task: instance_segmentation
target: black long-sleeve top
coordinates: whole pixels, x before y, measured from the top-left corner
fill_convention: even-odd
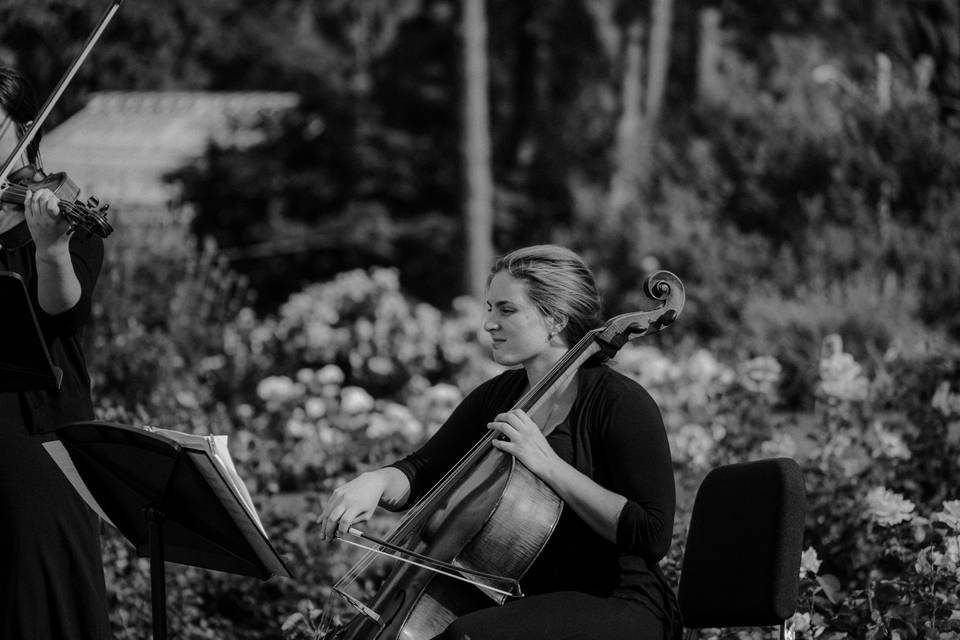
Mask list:
[[[0,270],[18,273],[22,277],[53,363],[64,373],[59,390],[30,390],[17,393],[4,393],[0,389],[0,416],[6,429],[24,429],[32,434],[50,431],[63,423],[92,418],[94,414],[90,394],[91,383],[81,347],[81,332],[90,314],[93,291],[102,265],[104,252],[102,238],[80,231],[71,236],[69,246],[71,261],[81,289],[81,297],[72,308],[56,315],[47,314],[39,304],[35,247],[25,221],[0,235]]]
[[[553,536],[522,581],[525,593],[573,590],[640,601],[665,620],[676,618],[675,598],[657,566],[671,544],[675,506],[675,488],[669,447],[659,409],[648,393],[634,381],[601,364],[580,369],[577,396],[566,419],[549,434],[547,440],[561,458],[605,488],[628,498],[618,518],[615,543],[606,540],[592,529],[570,507],[565,507]],[[505,372],[480,385],[465,398],[435,435],[417,451],[392,465],[402,471],[410,480],[411,494],[406,507],[418,500],[483,436],[492,417],[513,407],[526,386],[526,373],[521,368]]]

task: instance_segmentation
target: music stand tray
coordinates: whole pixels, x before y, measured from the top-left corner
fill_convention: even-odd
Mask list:
[[[226,447],[226,436],[200,436],[149,427],[135,427],[106,422],[90,421],[64,425],[55,430],[58,440],[43,444],[83,497],[112,524],[135,546],[140,557],[150,556],[151,588],[154,639],[166,638],[166,600],[164,574],[165,561],[266,579],[275,576],[293,577],[270,542],[244,484],[237,473]]]
[[[23,279],[18,273],[0,270],[0,300],[4,300],[2,319],[3,334],[14,339],[7,339],[0,350],[0,392],[22,391],[40,389],[58,389],[62,379],[62,370],[54,366],[42,334]]]

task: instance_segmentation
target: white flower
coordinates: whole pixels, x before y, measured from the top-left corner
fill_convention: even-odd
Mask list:
[[[960,535],[945,537],[945,557],[956,566],[956,565],[960,565]]]
[[[945,501],[942,506],[943,510],[930,516],[932,520],[945,523],[952,531],[960,532],[960,500],[954,500],[950,501]]]
[[[318,433],[318,437],[320,444],[330,447],[342,444],[347,440],[347,435],[332,427],[325,421],[321,421],[318,425],[317,429]]]
[[[709,455],[714,445],[710,432],[702,426],[697,424],[686,424],[676,431],[668,434],[671,449],[674,460],[680,462],[689,462],[698,467],[706,467],[709,462]]]
[[[423,434],[423,426],[404,405],[391,402],[384,402],[380,413],[371,414],[369,423],[366,432],[367,437],[373,439],[387,436],[398,433],[411,442],[419,440]]]
[[[950,387],[950,382],[945,380],[938,387],[931,401],[931,405],[947,417],[960,414],[960,394],[951,392]]]
[[[915,509],[915,505],[911,501],[907,500],[902,496],[883,487],[875,487],[866,495],[866,501],[870,516],[878,523],[885,526],[892,526],[910,520],[912,514]]]
[[[655,386],[663,384],[677,377],[680,371],[658,348],[647,346],[641,346],[631,343],[624,346],[617,354],[612,364],[625,374],[635,379],[645,386]]]
[[[194,392],[187,390],[182,390],[175,393],[175,398],[180,405],[187,408],[199,408],[200,404],[198,398]]]
[[[840,352],[820,361],[820,381],[819,390],[828,397],[849,401],[860,401],[866,399],[868,392],[868,380],[862,374],[862,368],[853,358],[851,354]]]
[[[899,434],[886,429],[881,421],[878,420],[873,423],[873,429],[878,438],[879,443],[878,450],[875,455],[881,455],[889,458],[900,459],[910,459],[911,453],[909,449]]]
[[[353,386],[346,386],[341,391],[340,405],[343,412],[350,414],[354,414],[371,411],[374,406],[374,400],[370,394],[365,390],[359,387]]]
[[[257,394],[263,401],[274,401],[281,402],[294,397],[302,393],[303,389],[302,385],[294,383],[292,379],[286,376],[269,376],[258,383],[257,390]]]
[[[319,384],[331,384],[338,385],[343,383],[345,379],[345,375],[341,368],[333,364],[328,364],[316,372],[316,379]]]
[[[286,422],[285,428],[286,432],[291,437],[299,439],[308,437],[313,432],[313,426],[297,418],[292,418]]]
[[[769,396],[775,396],[782,373],[782,367],[776,359],[770,356],[760,356],[742,363],[738,369],[738,379],[741,385],[749,391]]]
[[[382,356],[374,356],[366,361],[367,367],[372,373],[385,376],[391,374],[394,370],[393,362],[389,358]]]
[[[690,358],[687,363],[691,377],[695,380],[705,383],[709,383],[723,376],[727,373],[727,367],[719,362],[711,352],[705,349],[698,349]]]
[[[198,369],[202,372],[206,372],[218,370],[226,366],[226,358],[222,355],[215,355],[203,358],[198,365]]]
[[[322,398],[312,397],[307,399],[304,408],[306,415],[312,419],[320,418],[325,414],[327,409],[325,401]]]
[[[784,457],[791,458],[795,457],[797,450],[797,446],[795,440],[789,434],[780,432],[775,434],[768,440],[764,442],[760,445],[760,453],[767,457]]]
[[[950,540],[948,540],[946,553],[942,553],[931,546],[926,547],[920,550],[917,554],[917,559],[914,566],[917,572],[922,575],[929,575],[941,571],[950,574],[956,573],[958,568],[957,561],[957,555],[954,542],[954,548],[951,548]]]
[[[818,574],[821,564],[821,562],[816,551],[813,547],[809,547],[803,551],[801,556],[800,577],[802,578],[808,573],[814,576]]]

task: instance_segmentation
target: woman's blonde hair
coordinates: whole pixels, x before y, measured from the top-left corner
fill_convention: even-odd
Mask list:
[[[487,280],[487,287],[496,273],[505,272],[527,284],[528,294],[531,300],[545,316],[564,323],[561,333],[569,346],[574,345],[588,331],[598,326],[601,321],[601,301],[592,272],[575,252],[557,245],[535,245],[515,250],[495,260]]]

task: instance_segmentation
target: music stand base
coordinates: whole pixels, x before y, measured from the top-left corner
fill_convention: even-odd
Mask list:
[[[166,614],[165,564],[163,550],[163,513],[154,507],[146,507],[145,513],[148,524],[150,556],[150,572],[153,640],[166,640],[167,625]]]

